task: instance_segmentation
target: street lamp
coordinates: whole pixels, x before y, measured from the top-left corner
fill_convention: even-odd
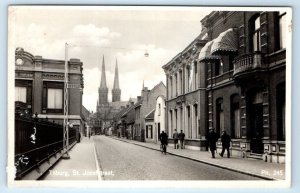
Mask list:
[[[63,136],[63,154],[62,158],[66,159],[70,159],[69,152],[68,154],[69,144],[69,130],[68,113],[68,45],[69,44],[65,43],[65,65],[64,82],[64,116],[63,129],[64,127]]]

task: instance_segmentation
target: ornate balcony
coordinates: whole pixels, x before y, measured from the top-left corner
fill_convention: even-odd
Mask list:
[[[234,66],[234,70],[233,77],[234,79],[243,77],[247,77],[253,73],[265,71],[267,67],[264,62],[264,58],[260,52],[257,52],[255,53],[243,55],[237,58],[233,61]]]

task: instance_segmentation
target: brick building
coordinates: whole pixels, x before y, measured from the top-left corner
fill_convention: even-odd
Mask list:
[[[63,123],[64,115],[64,83],[65,61],[61,60],[45,59],[40,56],[34,56],[26,51],[22,48],[17,48],[15,52],[15,101],[21,102],[26,104],[28,110],[33,114],[37,113],[39,118],[46,118],[51,121],[54,121],[61,124]],[[69,123],[71,124],[81,132],[83,132],[84,123],[82,117],[82,102],[83,86],[82,62],[78,59],[71,59],[68,61],[69,69],[69,103],[68,107],[69,117]]]
[[[204,29],[197,38],[193,41],[181,52],[165,65],[163,67],[166,74],[167,82],[166,114],[166,127],[169,137],[172,138],[175,128],[179,133],[181,129],[185,134],[186,138],[185,142],[186,148],[195,149],[200,149],[200,139],[204,137],[203,132],[201,133],[200,129],[204,129],[206,126],[206,113],[205,108],[200,108],[205,106],[206,101],[205,95],[206,91],[205,86],[206,81],[203,75],[204,71],[203,67],[198,62],[198,56],[201,50],[207,41],[206,31]]]
[[[277,162],[285,162],[285,83],[286,49],[285,45],[286,29],[286,13],[278,12],[213,12],[201,21],[202,25],[206,28],[209,41],[199,55],[199,63],[206,66],[208,113],[208,128],[215,128],[218,134],[224,129],[231,135],[233,142],[233,154],[249,157],[255,157],[266,161]]]
[[[286,72],[286,34],[287,24],[285,12],[256,12],[214,11],[201,20],[202,27],[200,47],[196,46],[196,51],[200,50],[198,58],[185,56],[184,51],[163,67],[166,73],[168,94],[167,99],[167,126],[169,131],[175,128],[183,128],[189,138],[200,139],[200,149],[205,151],[205,136],[210,128],[214,128],[219,135],[225,129],[232,139],[232,153],[236,156],[252,157],[270,162],[285,163],[285,106]],[[199,94],[195,94],[195,102],[190,104],[190,114],[186,105],[182,115],[179,103],[186,104],[191,91],[189,91],[187,86],[191,79],[187,69],[189,62],[199,69],[199,79],[195,81],[199,86]],[[198,103],[201,108],[197,110],[199,118],[196,117],[194,105]],[[190,123],[189,116],[195,117]],[[183,120],[186,118],[182,125],[178,120]],[[198,129],[197,124],[194,120],[199,120]],[[221,148],[221,142],[218,142],[218,147]],[[194,42],[200,41],[198,36]]]

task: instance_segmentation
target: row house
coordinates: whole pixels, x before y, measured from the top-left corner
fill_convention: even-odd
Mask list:
[[[232,155],[257,158],[270,162],[285,163],[285,119],[286,63],[287,12],[260,12],[213,11],[201,20],[202,30],[200,39],[206,41],[204,44],[200,42],[198,57],[193,64],[185,57],[184,52],[163,67],[166,71],[168,96],[167,97],[167,126],[170,133],[175,128],[184,130],[188,139],[200,139],[200,150],[205,150],[205,136],[210,128],[214,128],[219,135],[224,129],[231,136],[233,143]],[[200,91],[195,102],[188,105],[188,97],[191,91],[187,86],[192,80],[185,66],[191,66],[191,63],[199,69],[199,80],[196,79]],[[186,105],[181,115],[180,103]],[[199,101],[200,109],[195,108],[196,101]],[[218,147],[221,148],[221,142],[218,142]],[[184,120],[183,124],[177,120]],[[195,41],[200,41],[198,36]]]
[[[15,51],[15,101],[19,103],[24,103],[30,114],[36,114],[39,118],[43,118],[62,124],[64,119],[64,84],[65,62],[64,60],[45,59],[41,56],[33,56],[31,53],[27,52],[22,48],[17,48]],[[82,97],[84,84],[83,83],[82,62],[78,59],[71,59],[68,61],[69,75],[69,91],[68,89],[69,99],[68,111],[69,117],[69,123],[75,128],[82,133],[84,129],[84,121],[82,112]]]
[[[154,123],[153,125],[154,117],[154,110],[156,106],[156,101],[159,96],[165,96],[166,94],[166,86],[162,83],[164,82],[160,82],[150,90],[148,90],[148,88],[143,86],[142,92],[140,97],[138,97],[138,101],[135,105],[135,119],[133,135],[134,135],[134,140],[142,141],[143,142],[150,141],[152,142],[154,138],[153,132],[154,130]]]
[[[185,143],[186,148],[195,149],[200,149],[201,137],[203,138],[203,132],[200,131],[206,128],[206,112],[204,108],[200,108],[205,106],[205,95],[206,91],[205,86],[204,71],[203,67],[198,62],[198,56],[201,50],[207,41],[206,33],[204,30],[199,36],[186,47],[183,51],[178,54],[170,61],[162,67],[166,74],[167,89],[166,104],[166,129],[171,141],[173,140],[172,137],[175,131],[179,132],[182,130],[185,134],[186,138]]]

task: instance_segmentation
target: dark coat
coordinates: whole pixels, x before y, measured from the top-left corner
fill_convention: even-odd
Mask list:
[[[230,137],[227,133],[224,133],[221,137],[222,146],[226,148],[230,147],[231,138]]]
[[[161,132],[160,137],[161,144],[168,144],[168,135],[166,133],[162,133]]]
[[[183,133],[179,133],[178,136],[179,140],[184,140],[185,136],[185,134]]]
[[[214,132],[209,132],[207,135],[206,140],[207,138],[208,147],[209,145],[210,150],[216,150],[216,143],[219,137],[218,134],[213,131]]]

